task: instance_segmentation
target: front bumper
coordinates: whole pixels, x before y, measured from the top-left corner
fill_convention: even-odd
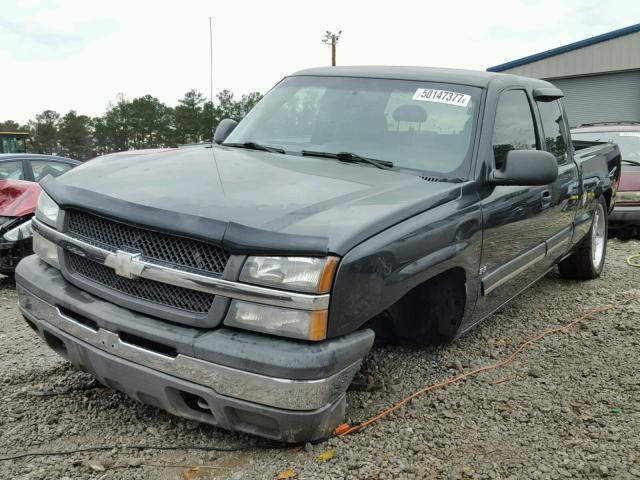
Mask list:
[[[130,311],[99,299],[67,283],[59,272],[32,256],[22,261],[15,272],[21,311],[30,324],[52,349],[78,367],[95,375],[101,382],[134,398],[181,416],[235,430],[289,442],[311,441],[326,437],[343,418],[345,405],[345,391],[373,342],[373,332],[366,330],[317,344],[282,339],[224,328],[205,330],[179,326]]]
[[[622,228],[630,226],[640,226],[640,206],[622,206],[618,203],[614,208],[613,212],[609,216],[609,227],[613,229],[618,228]]]

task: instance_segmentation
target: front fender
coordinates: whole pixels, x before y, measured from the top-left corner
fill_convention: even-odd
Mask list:
[[[449,269],[460,268],[464,269],[467,285],[467,302],[465,310],[465,317],[472,315],[478,289],[478,272],[481,249],[481,211],[478,204],[462,197],[411,218],[385,230],[357,246],[344,256],[338,269],[332,291],[328,332],[329,337],[345,334],[355,330],[402,298],[407,292],[429,279]]]

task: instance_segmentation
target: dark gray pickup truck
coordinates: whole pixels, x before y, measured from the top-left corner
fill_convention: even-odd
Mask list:
[[[345,418],[345,392],[377,335],[426,342],[450,341],[495,311],[556,265],[565,277],[591,279],[602,272],[606,250],[607,221],[620,171],[620,152],[614,144],[602,144],[574,152],[562,106],[562,93],[544,81],[480,72],[404,67],[340,67],[305,70],[284,78],[240,123],[225,119],[214,133],[215,144],[139,157],[91,161],[58,178],[45,180],[34,224],[34,255],[23,260],[15,271],[20,307],[28,324],[61,356],[107,385],[138,400],[194,420],[287,442],[309,441],[326,437]]]

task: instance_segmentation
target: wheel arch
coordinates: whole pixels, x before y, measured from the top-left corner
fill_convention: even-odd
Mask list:
[[[609,187],[602,192],[602,195],[606,202],[607,206],[607,212],[609,215],[612,211],[614,207],[613,200],[613,188]]]
[[[396,338],[422,343],[440,343],[453,340],[461,331],[464,315],[469,305],[467,291],[467,275],[463,268],[456,266],[441,272],[427,279],[407,292],[371,322],[374,330],[389,334]]]

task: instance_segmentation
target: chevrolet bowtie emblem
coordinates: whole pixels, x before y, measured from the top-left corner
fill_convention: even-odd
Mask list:
[[[105,261],[105,265],[114,269],[116,274],[125,278],[131,279],[139,277],[144,269],[144,264],[134,261],[140,257],[140,253],[131,253],[119,250],[115,254],[108,255]]]

